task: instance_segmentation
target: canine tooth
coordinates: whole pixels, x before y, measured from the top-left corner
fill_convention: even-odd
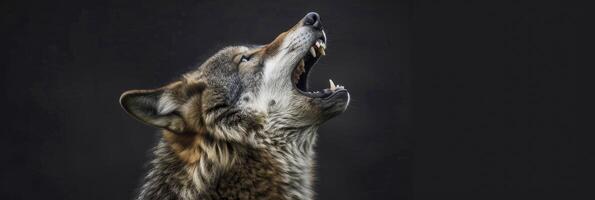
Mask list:
[[[325,53],[325,48],[321,46],[319,49],[319,53],[323,56],[327,55]]]
[[[330,86],[330,90],[333,91],[337,88],[336,87],[334,83],[330,78],[329,80]]]
[[[310,52],[313,57],[316,57],[315,49],[312,47],[310,47]]]

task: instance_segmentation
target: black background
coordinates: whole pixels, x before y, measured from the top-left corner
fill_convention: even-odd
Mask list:
[[[327,54],[317,65],[311,80],[314,88],[326,88],[328,77],[348,88],[352,96],[352,104],[346,113],[328,122],[319,132],[316,192],[319,199],[426,199],[447,198],[500,199],[575,198],[579,196],[576,129],[576,67],[582,52],[579,37],[586,24],[584,6],[564,2],[472,1],[362,1],[312,2],[244,1],[230,2],[208,1],[104,1],[92,2],[20,1],[1,3],[2,23],[1,87],[2,123],[0,187],[0,199],[131,199],[135,195],[157,139],[157,131],[130,118],[121,109],[117,101],[120,94],[129,89],[154,88],[166,83],[205,59],[224,46],[236,44],[264,44],[293,25],[310,10],[320,13],[329,38]]]

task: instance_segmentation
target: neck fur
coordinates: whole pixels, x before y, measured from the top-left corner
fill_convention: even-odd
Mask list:
[[[190,143],[181,141],[166,130],[163,134],[163,138],[155,149],[155,158],[151,163],[151,168],[141,189],[139,199],[145,199],[174,197],[182,199],[211,198],[221,197],[223,189],[220,189],[220,185],[225,185],[225,180],[243,174],[258,175],[254,177],[262,177],[255,170],[266,169],[265,178],[261,178],[267,188],[254,188],[260,190],[272,189],[270,198],[289,199],[293,198],[306,199],[311,199],[313,195],[311,187],[313,179],[314,153],[313,149],[316,139],[316,127],[306,127],[268,126],[254,135],[254,146],[247,147],[239,143],[200,136],[203,138],[191,138],[200,141]],[[249,176],[240,178],[259,180]],[[244,167],[247,165],[254,165],[260,167]]]

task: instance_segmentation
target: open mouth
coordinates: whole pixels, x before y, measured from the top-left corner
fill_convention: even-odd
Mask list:
[[[314,65],[321,57],[326,55],[326,36],[323,30],[322,32],[322,36],[316,40],[314,44],[309,48],[307,53],[304,56],[297,64],[294,68],[292,75],[292,82],[295,87],[297,91],[306,96],[314,98],[324,98],[332,96],[335,93],[342,90],[345,90],[343,86],[337,85],[329,78],[329,87],[321,90],[310,91],[308,84],[308,77]]]

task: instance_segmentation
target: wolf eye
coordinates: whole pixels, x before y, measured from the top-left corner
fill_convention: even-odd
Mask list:
[[[246,62],[250,60],[250,57],[243,55],[242,56],[240,62]]]

